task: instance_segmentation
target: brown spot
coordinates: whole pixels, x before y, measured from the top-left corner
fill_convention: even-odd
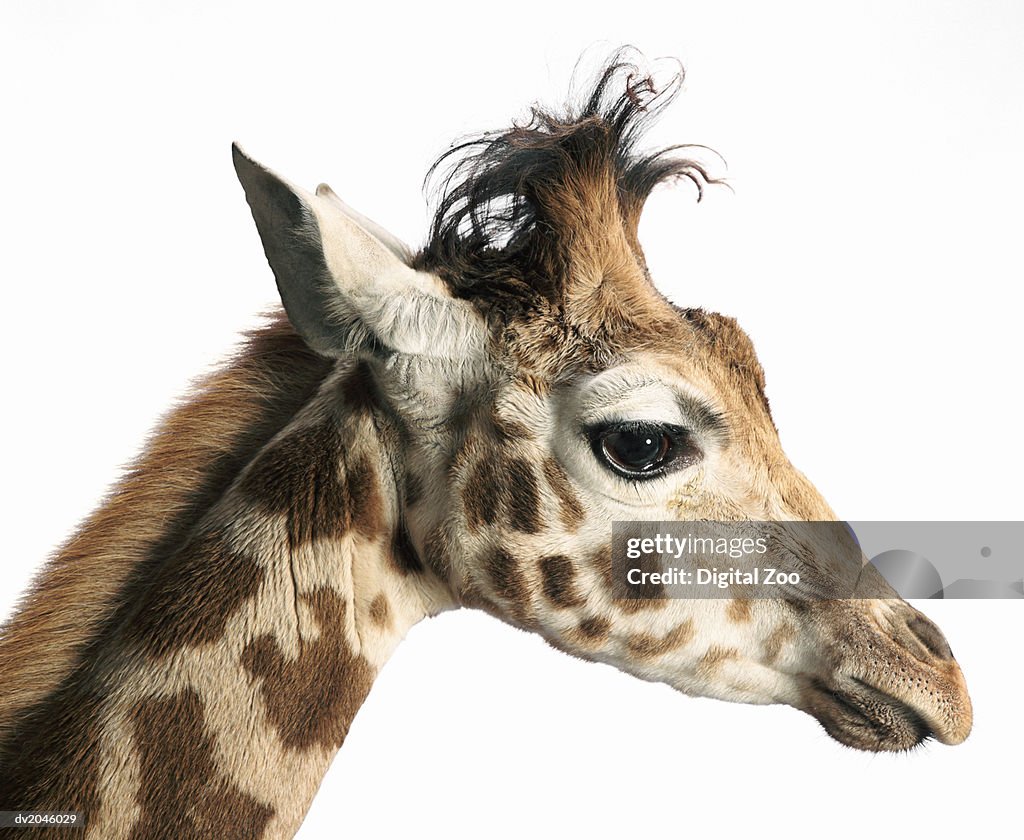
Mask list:
[[[778,658],[784,645],[796,636],[796,629],[792,624],[784,623],[775,628],[765,639],[764,644],[764,650],[767,663],[774,663]]]
[[[472,467],[468,474],[461,491],[468,527],[471,532],[476,532],[483,525],[492,525],[496,521],[502,487],[501,482],[494,469],[493,462],[490,458],[483,458]]]
[[[349,462],[338,428],[329,420],[298,430],[270,444],[257,458],[243,477],[242,489],[272,512],[285,515],[290,545],[295,546],[319,539],[337,539],[353,528],[368,537],[378,534],[382,527],[383,505],[376,470],[366,457],[360,457]]]
[[[533,470],[524,459],[514,458],[503,461],[499,457],[484,456],[473,465],[461,490],[469,530],[476,532],[482,525],[494,525],[501,515],[507,518],[509,526],[516,530],[527,533],[537,533],[540,529],[540,503],[537,482]]]
[[[313,612],[320,629],[319,638],[303,642],[298,657],[293,660],[285,656],[272,636],[265,635],[251,641],[243,651],[241,659],[243,665],[259,683],[267,714],[286,746],[301,749],[317,746],[333,749],[342,743],[354,717],[370,689],[374,676],[374,670],[363,657],[352,653],[344,638],[345,602],[331,589],[321,589],[303,598]]]
[[[495,593],[508,603],[512,614],[520,623],[527,624],[531,613],[529,595],[525,579],[515,559],[501,549],[497,549],[488,556],[485,562],[485,570],[492,584]]]
[[[611,623],[608,619],[597,616],[591,616],[581,621],[576,629],[569,633],[570,640],[582,647],[594,647],[601,644],[607,640],[611,627]]]
[[[567,557],[560,555],[544,557],[539,562],[539,567],[541,572],[543,589],[545,595],[551,603],[558,607],[566,608],[580,605],[584,600],[577,590],[575,583],[576,574],[572,561]]]
[[[697,671],[698,675],[708,678],[725,662],[739,657],[739,651],[733,648],[725,648],[718,646],[711,646],[701,658],[697,667]]]
[[[627,647],[630,654],[639,659],[649,659],[658,657],[687,644],[694,637],[693,619],[688,619],[661,637],[648,634],[633,634],[627,640]]]
[[[137,802],[141,811],[130,836],[132,840],[217,837],[232,840],[259,837],[274,813],[273,808],[242,791],[218,773],[213,757],[214,743],[204,724],[202,703],[195,691],[187,690],[172,697],[146,699],[133,710],[132,719],[135,743],[140,763]]]
[[[391,609],[387,597],[382,591],[372,601],[369,608],[369,615],[374,624],[385,629],[389,629],[392,623],[391,618]]]
[[[246,555],[232,548],[226,536],[216,531],[195,536],[161,567],[147,592],[139,601],[137,614],[126,630],[127,637],[153,656],[164,656],[181,647],[209,644],[221,638],[228,621],[237,610],[256,595],[265,575],[263,569]]]
[[[527,533],[537,533],[540,529],[540,506],[537,482],[533,469],[524,459],[512,458],[504,466],[504,479],[506,483],[507,491],[504,495],[510,526],[519,531]]]
[[[736,598],[731,600],[727,607],[727,615],[730,620],[737,623],[744,623],[750,620],[752,612],[752,603],[750,599],[744,598]]]
[[[352,527],[363,536],[370,538],[378,535],[383,527],[383,501],[376,470],[366,457],[356,460],[347,471],[348,496],[350,503],[350,519]]]
[[[562,523],[570,533],[574,533],[585,518],[585,513],[582,505],[572,486],[566,473],[554,458],[549,457],[544,460],[542,467],[544,475],[549,487],[559,500],[559,513]]]

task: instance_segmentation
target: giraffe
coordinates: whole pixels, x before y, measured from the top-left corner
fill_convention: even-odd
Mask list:
[[[691,694],[747,703],[792,705],[814,716],[836,741],[864,750],[906,750],[930,737],[951,745],[967,738],[973,715],[963,676],[940,630],[876,578],[868,597],[817,600],[617,598],[612,585],[610,537],[612,520],[836,520],[833,510],[783,453],[752,344],[732,318],[671,304],[652,283],[636,233],[645,198],[661,182],[686,178],[700,190],[716,180],[678,147],[647,153],[637,147],[645,128],[677,94],[683,74],[661,86],[626,53],[618,52],[580,103],[559,112],[534,108],[530,122],[456,146],[434,165],[445,179],[428,241],[418,253],[346,205],[326,184],[309,193],[232,147],[234,164],[285,308],[165,420],[120,484],[47,565],[0,637],[0,809],[79,810],[89,838],[284,838],[293,836],[379,671],[410,628],[426,617],[466,606],[538,634],[558,649]],[[70,830],[47,828],[38,836],[72,836]]]

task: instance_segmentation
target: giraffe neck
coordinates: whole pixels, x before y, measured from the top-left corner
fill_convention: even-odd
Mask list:
[[[0,801],[4,807],[83,811],[89,837],[291,837],[301,822],[321,780],[377,674],[407,630],[422,618],[454,605],[445,587],[421,566],[405,535],[393,455],[388,447],[398,436],[374,399],[372,380],[364,366],[342,364],[324,380],[315,398],[259,452],[178,548],[157,569],[137,600],[91,644],[78,669],[21,721],[15,733],[19,754],[5,766]]]

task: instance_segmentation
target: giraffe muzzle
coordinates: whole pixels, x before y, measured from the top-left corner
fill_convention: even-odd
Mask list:
[[[816,717],[831,737],[849,746],[870,751],[906,751],[931,738],[953,746],[967,738],[972,726],[972,708],[964,677],[942,632],[927,618],[903,600],[851,601],[833,609],[844,610],[843,632],[831,645],[830,667],[824,668],[825,674],[809,676],[801,692],[801,708]]]

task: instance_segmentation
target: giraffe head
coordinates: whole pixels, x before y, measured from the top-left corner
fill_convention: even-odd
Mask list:
[[[535,109],[530,124],[462,145],[438,162],[450,165],[428,244],[417,254],[345,205],[324,185],[311,194],[263,168],[235,149],[235,163],[290,319],[312,349],[350,364],[359,358],[367,391],[394,432],[384,442],[405,494],[399,502],[411,546],[457,604],[478,607],[541,636],[560,649],[693,694],[751,703],[788,703],[812,714],[842,743],[871,750],[904,750],[929,737],[958,744],[971,730],[971,707],[962,675],[941,632],[877,578],[867,597],[793,602],[781,599],[643,600],[614,598],[610,556],[611,522],[618,520],[836,520],[828,504],[784,455],[765,394],[764,376],[749,339],[730,317],[674,306],[653,286],[636,233],[642,205],[653,186],[684,177],[700,188],[711,180],[699,163],[665,152],[638,153],[640,130],[673,97],[681,78],[661,87],[619,56],[609,64],[583,105],[558,116]],[[809,567],[827,567],[822,550],[808,543],[798,552]]]

